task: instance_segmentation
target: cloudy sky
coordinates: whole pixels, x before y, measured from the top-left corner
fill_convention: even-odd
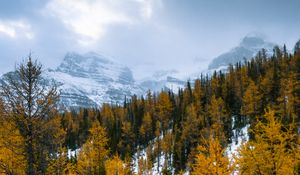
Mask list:
[[[300,37],[300,15],[299,10],[300,0],[191,0],[0,0],[0,74],[13,69],[14,65],[26,57],[30,52],[43,63],[45,67],[55,68],[61,61],[67,52],[74,51],[81,53],[92,51],[112,56],[118,61],[132,68],[136,77],[141,78],[149,75],[157,70],[170,70],[174,69],[180,71],[181,75],[187,75],[193,72],[205,69],[211,59],[237,45],[244,36],[253,32],[263,34],[267,40],[280,44],[286,43],[290,49]]]

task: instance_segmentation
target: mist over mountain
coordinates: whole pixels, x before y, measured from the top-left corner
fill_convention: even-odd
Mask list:
[[[139,83],[144,89],[148,89],[152,91],[156,92],[167,89],[171,90],[176,93],[179,90],[177,89],[183,88],[186,83],[185,79],[180,79],[177,70],[159,70],[161,71],[156,71],[151,77],[145,78],[139,81]]]
[[[253,57],[257,54],[259,50],[264,49],[262,48],[266,49],[267,53],[272,53],[273,48],[276,44],[267,41],[261,37],[256,35],[248,35],[242,39],[240,43],[237,47],[235,47],[229,51],[224,53],[213,59],[211,63],[209,64],[208,69],[218,69],[225,66],[225,67],[229,65],[230,64],[234,64],[241,61],[242,61],[243,63],[244,59],[248,60]]]

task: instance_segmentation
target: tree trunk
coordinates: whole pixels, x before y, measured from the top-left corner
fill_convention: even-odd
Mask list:
[[[28,130],[27,138],[25,144],[25,148],[27,160],[27,174],[30,175],[34,175],[36,174],[34,166],[35,162],[33,146],[32,128],[32,127],[31,123],[28,127],[29,132]]]

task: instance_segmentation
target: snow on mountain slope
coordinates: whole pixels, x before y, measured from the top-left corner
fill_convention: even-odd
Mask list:
[[[122,103],[126,96],[128,97],[134,94],[141,95],[143,91],[134,81],[131,70],[125,66],[122,65],[105,56],[91,52],[81,55],[73,52],[67,54],[57,69],[53,70],[48,69],[45,73],[45,79],[53,79],[58,85],[58,87],[61,92],[61,104],[67,108],[88,107],[94,107],[99,106],[103,103]]]

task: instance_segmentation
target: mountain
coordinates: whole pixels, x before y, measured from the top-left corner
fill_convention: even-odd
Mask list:
[[[103,103],[122,103],[126,97],[128,97],[134,94],[143,94],[144,90],[135,83],[131,70],[127,67],[115,62],[112,58],[92,52],[84,54],[80,54],[73,52],[67,54],[60,65],[54,70],[49,69],[44,74],[45,78],[56,82],[61,93],[61,99],[60,104],[68,108],[89,107],[94,107],[99,106]]]
[[[257,35],[246,35],[248,36],[244,37],[238,46],[225,53],[224,53],[213,59],[211,63],[209,64],[207,73],[211,73],[215,70],[226,70],[228,65],[230,64],[234,64],[241,61],[242,62],[243,62],[245,58],[247,60],[255,56],[258,52],[260,50],[263,48],[267,50],[267,54],[271,54],[275,44],[267,41],[261,37]]]
[[[132,71],[127,67],[116,62],[110,57],[91,52],[84,54],[80,54],[73,52],[71,53],[67,53],[62,62],[55,70],[49,69],[44,73],[46,79],[56,82],[61,93],[60,104],[66,108],[93,107],[101,106],[102,103],[116,103],[120,104],[124,101],[125,97],[129,97],[135,94],[139,96],[144,94],[149,90],[156,92],[165,89],[170,89],[177,93],[178,88],[183,88],[186,82],[175,78],[177,72],[173,70],[169,71],[157,71],[152,77],[136,82],[133,77]]]
[[[42,74],[46,84],[49,82],[54,82],[57,86],[60,93],[60,98],[59,105],[61,109],[77,109],[81,107],[85,107],[87,108],[100,106],[104,103],[118,104],[122,104],[127,96],[129,99],[133,94],[140,96],[146,94],[148,90],[156,92],[167,89],[172,89],[175,93],[180,88],[184,88],[185,82],[175,78],[176,71],[158,71],[151,77],[138,82],[134,80],[132,71],[127,67],[115,61],[110,57],[102,54],[98,54],[93,52],[89,52],[85,54],[80,54],[73,52],[71,52],[66,54],[59,66],[55,69],[47,69]],[[14,72],[10,72],[6,74],[14,74]],[[2,81],[0,77],[0,83],[5,83]]]
[[[174,70],[159,70],[161,71],[156,71],[152,76],[139,81],[139,85],[145,90],[150,90],[156,92],[167,89],[169,89],[176,93],[177,91],[178,93],[178,89],[182,88],[185,86],[186,82],[178,78],[178,71]]]

